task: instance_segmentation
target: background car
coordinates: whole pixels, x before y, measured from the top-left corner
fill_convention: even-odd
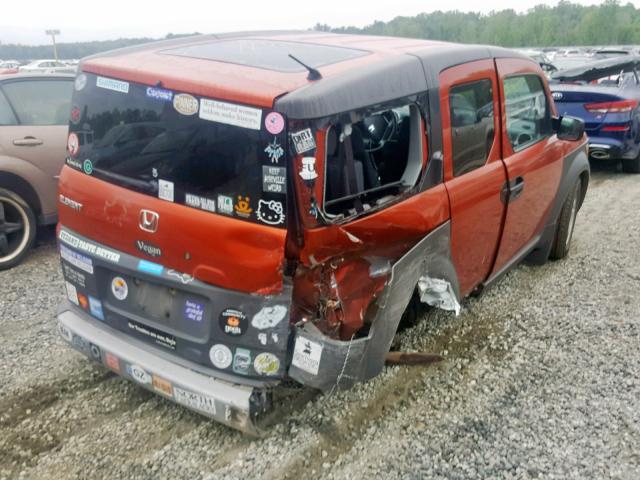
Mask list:
[[[50,60],[37,60],[23,66],[18,67],[20,72],[31,73],[39,72],[46,73],[75,73],[76,67],[59,61],[48,59]]]
[[[581,67],[556,72],[552,77],[554,81],[550,86],[559,114],[581,117],[585,122],[585,130],[589,138],[589,157],[596,160],[615,159],[622,160],[623,171],[630,173],[640,173],[640,78],[637,71],[640,67],[640,57],[633,55],[625,55],[612,58],[594,61]]]
[[[66,145],[73,81],[73,75],[34,75],[14,74],[0,77],[0,270],[10,268],[22,260],[35,240],[37,226],[53,224],[57,222],[57,178],[66,158]]]

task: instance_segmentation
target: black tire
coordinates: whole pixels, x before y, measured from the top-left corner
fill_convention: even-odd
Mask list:
[[[27,202],[14,192],[0,188],[0,270],[5,270],[13,267],[21,262],[32,246],[35,240],[37,227],[35,214]]]
[[[549,258],[553,260],[558,260],[566,257],[569,250],[574,229],[575,221],[578,212],[581,195],[581,182],[578,178],[573,188],[567,197],[563,205],[559,218],[556,232]]]
[[[640,153],[635,159],[629,160],[622,160],[622,168],[623,172],[635,174],[640,173]]]

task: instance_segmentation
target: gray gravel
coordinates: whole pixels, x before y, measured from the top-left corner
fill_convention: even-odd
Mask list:
[[[570,258],[540,267],[520,266],[479,298],[467,300],[460,316],[430,310],[417,326],[398,335],[403,349],[443,353],[447,360],[437,365],[387,368],[381,376],[350,391],[315,397],[294,411],[286,407],[266,438],[256,440],[211,422],[155,396],[94,365],[63,345],[56,335],[52,315],[63,290],[54,243],[49,237],[20,268],[0,273],[0,339],[0,478],[218,479],[227,478],[364,478],[635,479],[640,477],[640,235],[640,177],[600,169],[594,173],[587,200],[578,218]]]

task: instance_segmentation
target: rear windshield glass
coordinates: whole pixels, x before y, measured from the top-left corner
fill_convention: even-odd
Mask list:
[[[86,82],[81,77],[76,83],[71,112],[68,165],[87,174],[132,190],[201,210],[274,226],[284,226],[286,208],[285,119],[278,113],[263,109],[195,96],[154,87],[86,74]]]

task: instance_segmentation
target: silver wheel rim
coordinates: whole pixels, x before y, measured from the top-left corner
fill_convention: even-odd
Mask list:
[[[10,198],[4,198],[0,199],[0,242],[5,242],[9,252],[3,253],[1,245],[0,247],[0,262],[4,263],[12,260],[18,256],[25,248],[28,242],[30,235],[30,226],[28,217],[22,206]],[[13,219],[13,215],[9,216],[6,213],[12,211],[16,213],[19,218]],[[16,229],[16,224],[21,227]]]
[[[578,196],[575,194],[572,202],[571,213],[569,221],[569,230],[568,232],[565,246],[568,247],[570,243],[574,229],[575,222],[577,210],[577,206]]]

